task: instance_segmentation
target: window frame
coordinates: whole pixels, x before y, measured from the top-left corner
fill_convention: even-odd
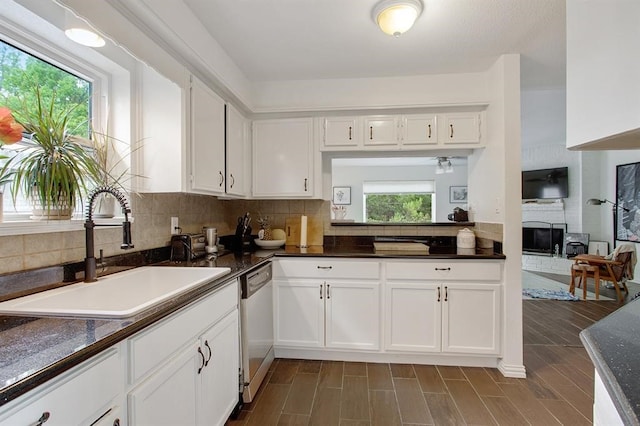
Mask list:
[[[1,40],[27,53],[91,83],[92,87],[91,103],[90,108],[92,125],[96,128],[106,128],[109,106],[109,100],[111,77],[109,71],[100,68],[87,61],[82,59],[82,51],[85,47],[77,45],[77,51],[60,46],[37,32],[23,27],[20,23],[12,21],[4,17],[0,17],[0,28],[2,28]],[[3,212],[3,220],[0,224],[0,236],[63,231],[82,229],[83,217],[75,215],[70,221],[31,221],[28,214],[8,212]],[[42,17],[37,17],[50,32],[51,24]],[[31,27],[37,26],[41,23],[30,21]]]

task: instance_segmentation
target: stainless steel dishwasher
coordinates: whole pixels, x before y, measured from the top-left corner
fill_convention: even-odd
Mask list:
[[[272,270],[271,262],[269,264],[246,274],[241,277],[241,296],[240,307],[241,315],[242,363],[244,387],[242,396],[243,402],[251,402],[266,375],[269,368],[274,359],[273,299]]]

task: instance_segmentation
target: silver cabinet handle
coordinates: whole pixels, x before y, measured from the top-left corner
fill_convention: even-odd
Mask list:
[[[206,361],[205,362],[204,366],[206,367],[211,359],[212,357],[212,350],[210,346],[209,345],[207,340],[205,340],[205,345],[207,348],[209,352],[209,355]]]
[[[49,420],[50,416],[50,412],[43,412],[41,416],[36,422],[31,425],[33,426],[41,426]]]
[[[197,351],[200,355],[202,359],[202,364],[198,369],[197,374],[201,374],[202,369],[205,367],[205,357],[200,347],[198,347]]]

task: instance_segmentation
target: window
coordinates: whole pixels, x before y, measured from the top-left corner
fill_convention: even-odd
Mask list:
[[[363,221],[368,222],[413,223],[431,222],[435,212],[435,186],[434,181],[377,181],[375,182],[363,182],[363,210],[364,214]]]
[[[93,84],[89,81],[12,45],[0,40],[0,104],[7,106],[13,111],[18,111],[27,107],[35,102],[34,88],[39,87],[43,98],[48,101],[55,95],[55,108],[62,110],[74,107],[73,111],[70,117],[68,129],[71,134],[89,138],[92,107],[91,101]],[[7,188],[1,188],[3,197],[3,208],[6,219],[19,219],[30,214],[32,207],[30,203],[22,194],[18,194],[14,205],[13,199]],[[9,158],[17,156],[17,160],[29,150],[30,142],[27,138],[17,144],[0,148],[0,155]],[[82,215],[82,205],[76,207],[76,214]],[[5,163],[6,159],[0,159],[0,165]]]

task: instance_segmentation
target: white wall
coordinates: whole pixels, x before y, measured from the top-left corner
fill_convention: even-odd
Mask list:
[[[582,184],[581,161],[582,153],[566,149],[566,93],[562,88],[536,91],[523,91],[521,95],[522,121],[522,170],[531,170],[567,166],[569,174],[569,197],[563,200],[565,208],[565,216],[564,220],[568,225],[568,232],[582,232]]]
[[[358,222],[363,221],[363,181],[400,181],[435,180],[436,196],[435,202],[436,212],[432,222],[447,222],[447,215],[452,212],[454,207],[466,208],[466,204],[449,204],[449,187],[453,185],[467,186],[467,174],[466,165],[456,165],[456,159],[451,159],[454,173],[436,174],[434,166],[333,166],[332,171],[333,186],[351,186],[351,205],[347,205],[347,214],[346,219],[352,219]]]

